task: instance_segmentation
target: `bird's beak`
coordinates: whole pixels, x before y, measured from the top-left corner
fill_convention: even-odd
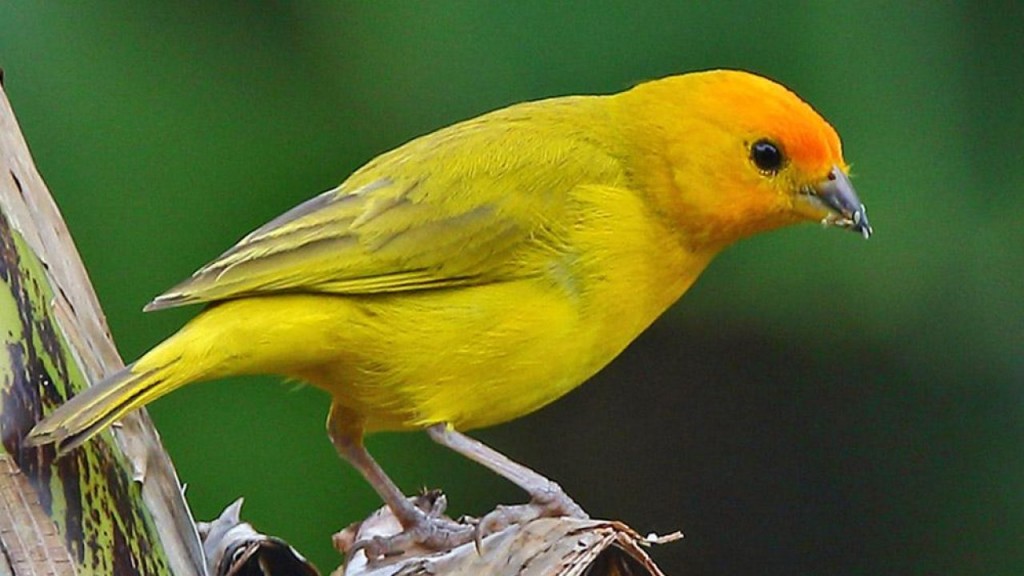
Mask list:
[[[869,238],[873,232],[868,220],[865,207],[859,199],[848,176],[838,166],[833,166],[826,179],[817,185],[810,186],[807,192],[813,199],[829,212],[822,221],[823,224],[849,229],[862,234],[864,238]]]

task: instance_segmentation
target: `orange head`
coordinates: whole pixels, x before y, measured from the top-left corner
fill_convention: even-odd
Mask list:
[[[672,220],[692,245],[723,246],[747,235],[804,220],[816,220],[856,231],[867,237],[872,233],[864,208],[851,186],[837,133],[815,110],[788,89],[768,79],[741,71],[719,70],[670,77],[641,84],[621,94],[619,111],[630,118],[627,138],[642,151],[633,160],[646,165],[636,173],[649,174],[650,181],[643,183],[657,209]]]

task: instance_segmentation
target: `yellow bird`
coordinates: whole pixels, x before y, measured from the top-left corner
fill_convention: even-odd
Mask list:
[[[605,366],[687,290],[717,253],[740,238],[800,221],[822,221],[870,236],[872,228],[848,178],[838,134],[818,113],[782,85],[742,71],[712,70],[654,80],[614,95],[562,97],[513,105],[417,138],[370,161],[338,186],[294,208],[245,237],[224,254],[149,304],[147,311],[200,302],[209,305],[186,326],[127,367],[82,392],[41,421],[28,436],[31,444],[57,443],[63,452],[78,446],[125,414],[189,383],[236,375],[270,373],[296,378],[324,389],[333,397],[327,428],[338,453],[364,475],[406,528],[400,540],[360,544],[377,554],[412,540],[443,548],[472,538],[472,529],[413,506],[363,448],[363,434],[384,430],[427,430],[433,439],[464,454],[524,487],[544,514],[584,514],[557,485],[458,432],[521,417],[563,396]]]

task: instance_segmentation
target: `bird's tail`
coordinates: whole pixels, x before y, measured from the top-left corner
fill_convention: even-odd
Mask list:
[[[269,374],[298,375],[306,365],[319,365],[334,347],[322,345],[303,345],[309,342],[337,342],[337,327],[346,325],[349,307],[341,306],[338,298],[304,295],[247,298],[220,303],[206,309],[174,334],[130,365],[79,393],[36,425],[25,440],[30,445],[56,444],[61,454],[83,443],[129,412],[190,383],[234,375]]]
[[[164,366],[139,370],[136,362],[84,390],[56,409],[34,427],[25,440],[30,445],[56,444],[58,452],[62,454],[84,443],[127,413],[186,383],[172,380],[173,373]]]
[[[190,383],[231,375],[256,373],[260,370],[247,370],[245,365],[239,366],[239,359],[247,356],[237,351],[253,342],[252,321],[240,323],[238,317],[264,318],[259,315],[238,313],[229,305],[217,305],[209,308],[194,318],[177,332],[150,350],[135,362],[80,392],[36,424],[24,441],[29,445],[56,444],[59,453],[64,453],[82,444],[128,413]],[[259,325],[255,329],[268,331],[273,322],[268,318],[267,325]]]

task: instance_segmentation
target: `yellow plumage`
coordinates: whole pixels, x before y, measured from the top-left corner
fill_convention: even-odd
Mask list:
[[[34,429],[31,441],[77,445],[126,412],[188,383],[231,375],[273,373],[301,379],[328,391],[333,399],[332,434],[343,455],[346,438],[358,443],[364,431],[418,429],[441,423],[465,430],[511,420],[557,399],[601,369],[691,285],[717,252],[739,238],[800,220],[830,218],[832,222],[870,233],[862,209],[849,186],[836,132],[807,105],[780,85],[742,72],[714,71],[657,80],[616,95],[566,97],[516,105],[425,135],[371,161],[337,187],[293,209],[242,239],[236,246],[151,303],[148,310],[206,301],[211,305],[177,333],[130,366],[71,400]],[[755,144],[768,141],[782,157],[778,167],[762,158]]]

